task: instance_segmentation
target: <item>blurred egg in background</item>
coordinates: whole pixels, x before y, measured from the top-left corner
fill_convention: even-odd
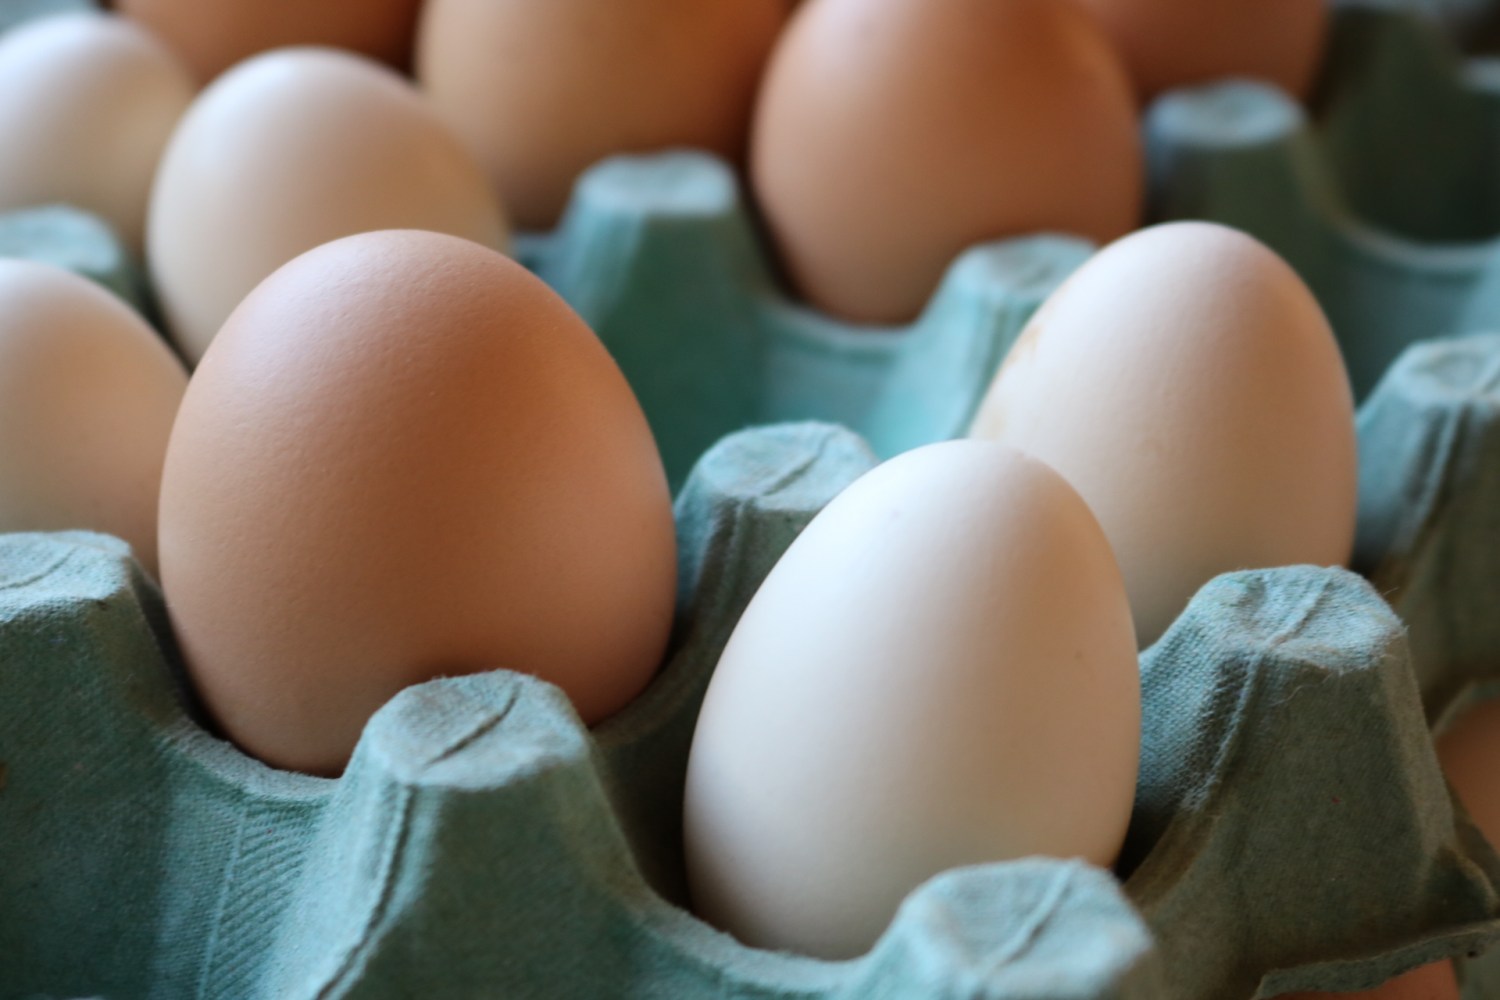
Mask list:
[[[1280,1000],[1460,1000],[1460,990],[1452,962],[1445,960],[1428,964],[1392,979],[1380,986],[1368,990],[1341,992],[1303,992],[1282,995]]]
[[[423,0],[113,0],[115,8],[157,34],[183,59],[200,81],[206,82],[242,60],[272,48],[306,45],[332,46],[358,52],[403,69],[409,62],[415,23]]]
[[[1097,16],[1123,55],[1144,100],[1168,90],[1233,77],[1247,77],[1271,82],[1298,99],[1306,99],[1314,82],[1330,18],[1330,4],[1325,0],[1079,0]]]
[[[155,180],[147,236],[148,265],[170,331],[186,358],[195,363],[230,312],[263,278],[300,253],[341,236],[380,229],[407,228],[449,233],[501,250],[509,244],[505,218],[476,162],[406,79],[371,60],[330,48],[279,49],[242,63],[207,88],[193,104],[172,137]]]
[[[844,319],[875,323],[902,323],[917,316],[955,256],[977,242],[1039,231],[1066,232],[1106,243],[1136,227],[1143,205],[1143,168],[1134,97],[1122,62],[1095,19],[1069,0],[818,0],[801,6],[778,45],[757,104],[751,152],[753,187],[793,287],[814,306]]]
[[[448,123],[472,146],[520,228],[548,229],[558,221],[578,174],[609,154],[689,147],[710,151],[734,163],[742,160],[755,93],[765,61],[787,15],[786,0],[633,0],[629,3],[582,0],[427,0],[419,32],[415,74]]]
[[[0,34],[0,210],[63,202],[99,215],[137,254],[141,248],[152,179],[169,136],[197,90],[187,72],[161,43],[129,20],[101,14],[79,13],[38,19]]]
[[[122,301],[87,279],[47,264],[0,258],[0,531],[92,530],[115,535],[130,543],[136,559],[153,575],[157,569],[157,502],[168,436],[187,383],[186,371],[158,335]]]

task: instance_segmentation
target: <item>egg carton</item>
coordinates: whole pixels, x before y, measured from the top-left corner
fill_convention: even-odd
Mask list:
[[[1362,463],[1360,479],[1361,514],[1354,563],[1390,601],[1408,627],[1409,646],[1429,723],[1439,731],[1479,700],[1500,694],[1500,628],[1489,606],[1500,567],[1500,429],[1500,334],[1488,334],[1422,343],[1408,350],[1397,368],[1380,385],[1360,413],[1360,449],[1380,447],[1381,460]],[[1500,998],[1500,954],[1497,950],[1467,965],[1464,1000]]]
[[[606,162],[585,177],[558,232],[522,237],[518,252],[600,332],[641,397],[678,492],[683,591],[672,658],[644,697],[591,733],[553,687],[511,672],[438,681],[406,691],[372,720],[348,773],[336,782],[277,772],[249,760],[202,729],[155,592],[115,540],[80,534],[0,538],[0,996],[738,995],[771,997],[1236,998],[1308,988],[1362,988],[1432,959],[1482,952],[1500,936],[1500,861],[1446,792],[1427,733],[1487,691],[1499,644],[1481,597],[1493,591],[1495,546],[1491,381],[1466,376],[1500,353],[1486,338],[1428,345],[1402,360],[1361,410],[1362,506],[1357,565],[1376,587],[1347,572],[1301,568],[1238,574],[1214,580],[1142,662],[1146,726],[1137,812],[1115,876],[1077,863],[1031,860],[950,872],[917,889],[870,956],[835,964],[743,948],[687,915],[681,863],[681,783],[694,717],[718,653],[758,581],[815,510],[879,457],[961,433],[998,362],[1037,303],[1091,251],[1083,242],[1046,236],[975,247],[956,263],[921,318],[907,328],[852,328],[795,305],[782,291],[731,173],[705,156],[677,154]],[[1345,350],[1365,389],[1411,339],[1461,327],[1489,261],[1489,245],[1435,246],[1389,236],[1378,196],[1363,222],[1348,205],[1359,191],[1427,190],[1439,171],[1357,183],[1335,169],[1340,142],[1359,151],[1398,89],[1378,68],[1464,108],[1477,75],[1409,13],[1361,2],[1340,15],[1328,85],[1336,113],[1317,131],[1284,98],[1244,83],[1171,94],[1154,108],[1148,129],[1158,214],[1218,218],[1257,233],[1297,265],[1342,328]],[[23,243],[67,256],[99,236],[56,238],[67,212],[58,210]],[[1483,959],[1464,964],[1466,998],[1500,997]],[[1470,225],[1486,200],[1453,180],[1455,218],[1435,225]],[[854,429],[788,425],[717,439],[746,425],[788,419],[835,421]]]
[[[920,317],[910,325],[881,327],[848,325],[796,303],[782,291],[733,171],[706,153],[673,152],[608,159],[583,175],[557,230],[521,236],[516,254],[573,306],[610,349],[642,403],[675,489],[699,457],[719,438],[747,426],[791,420],[820,420],[858,430],[881,458],[963,433],[1007,349],[1045,297],[1094,251],[1090,242],[1070,237],[1043,235],[980,245],[958,257]]]
[[[643,996],[1111,998],[1167,1000],[1264,996],[1299,988],[1361,988],[1433,959],[1477,953],[1500,939],[1500,860],[1452,799],[1435,760],[1419,689],[1442,672],[1414,670],[1403,625],[1370,582],[1346,570],[1299,567],[1228,574],[1209,583],[1143,661],[1144,751],[1135,813],[1117,877],[1079,862],[1028,859],[949,871],[916,889],[870,954],[844,963],[746,949],[687,913],[680,830],[683,777],[695,718],[718,655],[757,585],[815,511],[878,459],[855,433],[809,422],[746,431],[719,442],[697,465],[676,503],[682,566],[678,621],[668,662],[644,695],[591,732],[552,685],[506,670],[434,681],[405,690],[370,721],[348,771],[336,781],[276,771],[247,758],[201,726],[155,588],[116,539],[82,533],[0,536],[0,951],[5,995],[151,997]],[[1459,641],[1473,647],[1474,670],[1499,662],[1466,625],[1490,591],[1465,585],[1500,548],[1451,542],[1496,528],[1495,402],[1500,336],[1431,344],[1409,354],[1360,413],[1361,446],[1375,491],[1361,521],[1361,554],[1396,595],[1418,648]],[[1443,451],[1411,444],[1446,434],[1456,443]]]

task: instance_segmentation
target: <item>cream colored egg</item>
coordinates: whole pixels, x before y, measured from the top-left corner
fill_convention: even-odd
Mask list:
[[[365,58],[329,49],[282,49],[253,58],[221,76],[195,102],[172,137],[156,179],[148,229],[148,264],[169,325],[184,354],[195,363],[232,309],[266,276],[300,253],[339,237],[378,229],[423,229],[459,236],[502,250],[508,242],[504,217],[475,161],[410,84],[387,68]]]
[[[843,959],[866,951],[889,922],[903,897],[929,877],[955,866],[1040,854],[1112,864],[1129,823],[1138,766],[1141,716],[1136,644],[1120,574],[1098,524],[1076,492],[1041,463],[994,443],[960,440],[904,453],[858,479],[813,520],[772,570],[738,623],[713,675],[692,742],[685,793],[685,847],[692,896],[699,913],[750,945]]]
[[[800,7],[777,46],[756,106],[750,177],[791,282],[814,306],[850,320],[887,323],[910,321],[923,308],[953,258],[974,243],[1038,231],[1072,232],[1103,243],[1136,227],[1143,201],[1143,167],[1135,100],[1123,63],[1096,21],[1073,3],[1060,0],[818,0]]]
[[[183,66],[149,32],[127,20],[112,16],[81,13],[41,19],[0,35],[0,210],[60,202],[91,211],[107,220],[127,244],[140,251],[153,174],[173,128],[193,98],[196,86]]]
[[[1120,559],[1142,645],[1154,643],[1206,581],[1224,571],[1295,564],[1343,565],[1352,549],[1356,509],[1356,442],[1349,380],[1328,323],[1305,285],[1276,254],[1243,233],[1209,223],[1179,223],[1142,230],[1103,249],[1051,295],[1007,356],[972,425],[972,436],[1002,441],[1035,455],[1061,472],[1093,508]]]
[[[163,462],[171,426],[186,387],[187,373],[160,338],[125,304],[89,280],[46,264],[0,258],[0,531],[94,530],[114,534],[130,543],[138,561],[154,574],[157,566],[156,512]]]

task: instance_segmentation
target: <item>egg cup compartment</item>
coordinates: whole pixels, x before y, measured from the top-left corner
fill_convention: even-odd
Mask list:
[[[754,432],[727,441],[706,457],[678,503],[684,561],[678,651],[644,697],[590,735],[555,687],[504,671],[428,682],[403,692],[371,720],[345,776],[333,781],[270,770],[206,734],[189,715],[159,596],[115,539],[80,533],[0,538],[0,754],[5,764],[0,799],[0,993],[66,996],[670,996],[1095,998],[1146,994],[1155,974],[1148,933],[1111,876],[1076,862],[1036,860],[950,872],[913,894],[876,950],[860,960],[834,964],[742,948],[650,890],[642,871],[680,897],[680,799],[686,749],[711,666],[739,611],[782,550],[831,494],[874,461],[848,431],[807,425]]]
[[[852,427],[882,456],[962,434],[1001,359],[1041,300],[1093,252],[1085,240],[1041,235],[977,246],[956,259],[923,314],[907,328],[845,325],[793,302],[780,290],[730,168],[707,154],[677,152],[606,160],[582,176],[558,230],[521,238],[518,255],[571,304],[606,343],[643,405],[675,489],[700,455],[720,437],[749,425],[795,420],[829,421]]]
[[[1495,998],[1500,950],[1468,962],[1500,941],[1500,859],[1448,790],[1431,745],[1431,724],[1500,676],[1500,632],[1491,609],[1500,557],[1500,334],[1424,342],[1407,350],[1358,412],[1361,509],[1354,567],[1367,575],[1305,567],[1227,574],[1206,585],[1164,637],[1143,656],[1144,756],[1135,812],[1122,863],[1127,893],[1151,927],[1170,979],[1168,997],[1273,997],[1290,991],[1367,989],[1409,969],[1448,957],[1459,959],[1468,1000]]]
[[[1500,573],[1500,334],[1478,334],[1421,343],[1407,350],[1360,411],[1361,450],[1380,448],[1384,461],[1361,468],[1361,517],[1355,563],[1390,600],[1408,627],[1414,663],[1430,725],[1440,730],[1478,700],[1493,696],[1500,677],[1500,624],[1495,618],[1494,597]],[[1470,1000],[1500,997],[1500,954],[1498,950],[1468,964],[1464,996]]]
[[[1418,339],[1491,327],[1500,317],[1500,62],[1493,58],[1462,59],[1438,25],[1404,4],[1359,0],[1337,10],[1324,69],[1319,123],[1313,124],[1299,104],[1269,85],[1237,80],[1167,94],[1150,108],[1146,123],[1153,218],[1204,218],[1246,230],[1280,253],[1310,285],[1337,331],[1358,397],[1365,396],[1405,347]]]
[[[1123,883],[1081,863],[1030,859],[950,871],[916,890],[870,955],[838,964],[744,948],[685,912],[680,833],[683,776],[695,718],[718,655],[755,588],[811,516],[877,459],[853,433],[808,423],[765,428],[728,437],[704,457],[676,502],[682,563],[678,623],[668,664],[635,704],[589,733],[555,687],[505,671],[433,681],[404,691],[371,720],[346,775],[336,781],[272,771],[210,736],[194,721],[159,595],[116,540],[82,533],[0,536],[0,940],[6,994],[137,996],[533,996],[994,997],[1006,1000],[1198,1000],[1312,986],[1360,987],[1427,960],[1481,949],[1500,937],[1500,861],[1451,803],[1434,758],[1400,623],[1368,583],[1346,571],[1301,567],[1226,575],[1209,584],[1143,661],[1144,758]]]

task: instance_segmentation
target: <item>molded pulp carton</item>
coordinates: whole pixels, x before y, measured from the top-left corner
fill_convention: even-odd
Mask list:
[[[1081,241],[1043,236],[976,247],[957,260],[923,316],[909,328],[851,329],[793,304],[780,291],[732,175],[694,153],[609,161],[587,175],[559,231],[524,239],[520,254],[600,332],[642,399],[677,489],[681,582],[677,628],[665,668],[638,702],[590,733],[551,685],[508,671],[434,681],[403,692],[371,721],[349,770],[338,781],[277,772],[244,757],[201,726],[155,590],[117,540],[81,533],[0,536],[0,996],[302,997],[503,996],[986,997],[1002,1000],[1230,1000],[1314,988],[1362,989],[1431,959],[1482,953],[1500,937],[1500,860],[1447,791],[1429,734],[1489,690],[1500,664],[1500,625],[1491,610],[1500,576],[1500,336],[1432,339],[1479,323],[1493,245],[1422,245],[1417,238],[1490,232],[1480,170],[1442,158],[1400,170],[1338,151],[1379,149],[1383,108],[1431,91],[1432,139],[1484,146],[1494,134],[1468,70],[1410,13],[1366,2],[1341,13],[1325,88],[1330,114],[1318,131],[1279,94],[1245,83],[1169,94],[1148,120],[1158,215],[1216,217],[1258,234],[1299,267],[1334,319],[1362,395],[1378,383],[1360,410],[1361,517],[1355,573],[1303,567],[1229,574],[1210,583],[1142,662],[1145,727],[1135,818],[1116,873],[1040,858],[947,872],[916,890],[868,957],[838,964],[744,948],[688,915],[680,846],[682,776],[696,712],[719,652],[758,582],[815,511],[882,456],[961,433],[997,364],[1033,309],[1090,251]],[[141,304],[138,280],[107,232],[66,209],[0,220],[0,252],[50,257],[91,275]],[[1463,964],[1466,997],[1500,997],[1500,977],[1485,958]],[[1388,112],[1405,127],[1425,129],[1423,114]],[[1419,188],[1418,206],[1388,204]]]

